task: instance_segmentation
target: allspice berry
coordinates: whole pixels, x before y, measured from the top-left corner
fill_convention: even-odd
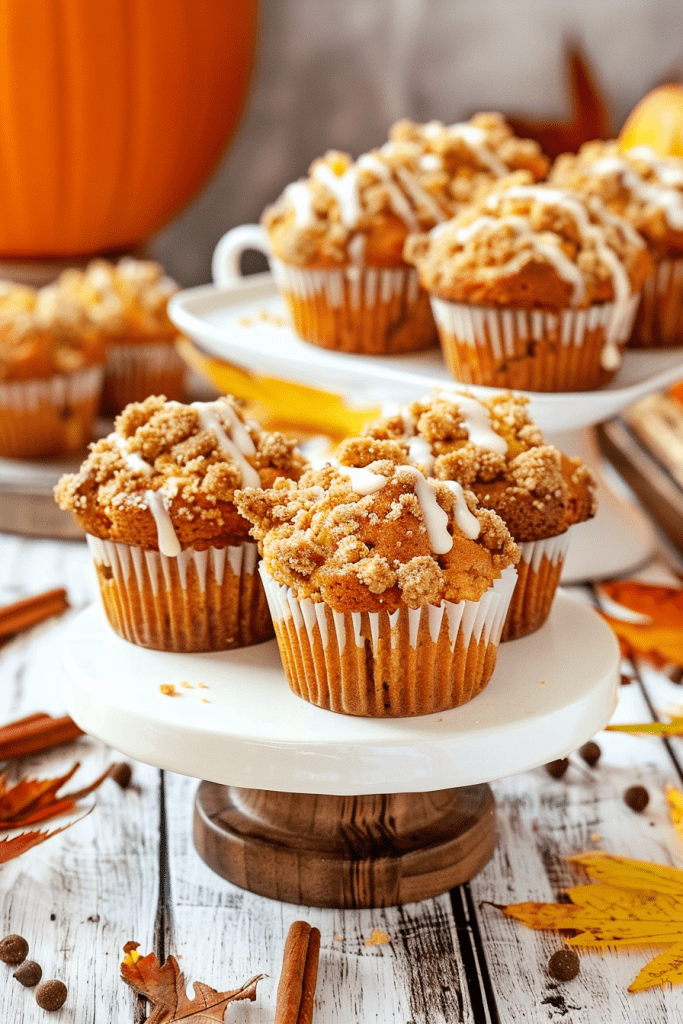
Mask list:
[[[578,752],[582,758],[589,766],[593,767],[599,759],[601,755],[601,750],[598,744],[593,741],[589,741],[580,747]]]
[[[0,960],[9,965],[17,965],[21,963],[25,960],[29,950],[29,945],[25,938],[17,934],[9,934],[0,941]]]
[[[116,762],[111,767],[109,773],[110,777],[123,789],[127,789],[130,784],[132,777],[132,769],[129,763],[125,762]]]
[[[569,761],[567,758],[563,758],[552,761],[545,765],[546,771],[553,777],[557,779],[561,778],[566,772],[569,766]]]
[[[27,960],[14,972],[13,977],[25,987],[32,987],[36,985],[40,982],[42,975],[42,969],[39,964],[34,961]]]
[[[578,975],[580,968],[580,962],[577,953],[569,947],[565,947],[555,952],[550,958],[548,962],[548,970],[551,976],[559,981],[570,981]]]
[[[55,1011],[61,1008],[67,997],[67,990],[66,986],[62,981],[55,979],[51,979],[40,984],[36,990],[35,996],[37,1004],[42,1008],[48,1011]]]
[[[635,812],[640,813],[645,809],[649,802],[649,794],[646,788],[640,785],[636,785],[628,788],[624,793],[623,798],[626,804]]]

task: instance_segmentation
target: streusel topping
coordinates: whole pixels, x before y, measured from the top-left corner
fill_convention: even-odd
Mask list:
[[[526,172],[518,172],[499,182],[480,203],[469,207],[457,217],[426,235],[409,236],[404,252],[407,260],[417,265],[422,283],[429,291],[446,299],[489,305],[553,310],[570,306],[583,307],[602,301],[626,302],[641,285],[652,266],[644,241],[626,221],[608,212],[596,197],[585,197],[570,190],[533,184]]]
[[[545,444],[540,431],[529,415],[527,398],[506,392],[479,401],[468,391],[436,391],[433,395],[401,407],[387,407],[381,419],[367,425],[364,435],[396,447],[424,474],[443,480],[454,480],[472,491],[482,505],[497,512],[505,522],[516,542],[532,541],[561,534],[571,525],[589,518],[595,513],[595,483],[589,470],[579,458],[569,459],[554,446]]]
[[[276,203],[265,211],[263,219],[275,256],[289,264],[324,266],[353,265],[389,266],[402,264],[402,246],[408,232],[425,231],[452,216],[459,207],[486,191],[497,178],[518,167],[528,168],[537,178],[544,174],[548,165],[535,142],[517,139],[499,114],[479,114],[467,123],[445,126],[436,120],[423,125],[408,121],[397,122],[385,144],[355,160],[347,153],[331,151],[312,163],[308,178],[289,185]]]
[[[128,405],[116,419],[113,433],[91,445],[91,451],[78,473],[62,477],[55,490],[56,500],[62,509],[70,510],[87,534],[173,555],[188,547],[200,548],[238,543],[248,536],[249,525],[235,509],[234,500],[235,490],[244,486],[271,487],[279,477],[298,478],[307,463],[293,442],[280,433],[263,431],[255,422],[245,420],[236,401],[229,395],[212,402],[186,405],[166,400],[163,396],[151,396],[143,402]]]
[[[662,255],[683,254],[683,159],[679,157],[662,157],[649,147],[640,146],[621,153],[617,142],[593,141],[582,146],[578,154],[564,154],[557,159],[551,171],[550,180],[562,186],[572,188],[588,195],[596,196],[614,213],[625,218],[644,236],[652,247]]]
[[[267,570],[276,581],[290,587],[296,597],[324,601],[337,611],[394,611],[402,601],[412,608],[448,601],[478,600],[505,568],[518,560],[518,550],[503,522],[494,512],[480,507],[474,495],[455,482],[428,479],[410,464],[401,442],[355,437],[337,447],[335,461],[304,473],[298,483],[280,479],[271,490],[243,489],[234,498],[239,511],[254,524],[252,534],[257,540]]]

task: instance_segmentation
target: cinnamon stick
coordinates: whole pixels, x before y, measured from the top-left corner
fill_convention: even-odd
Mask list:
[[[298,921],[293,923],[289,930],[284,949],[282,970],[278,987],[274,1024],[312,1024],[320,945],[320,931],[304,921]]]
[[[60,614],[69,607],[65,588],[56,588],[31,597],[21,600],[0,608],[0,640],[29,628],[54,615]]]
[[[69,716],[55,718],[39,713],[36,717],[32,716],[9,724],[0,730],[0,760],[21,757],[70,742],[84,733]]]

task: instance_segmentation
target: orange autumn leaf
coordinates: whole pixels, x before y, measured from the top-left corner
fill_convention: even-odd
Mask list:
[[[657,986],[683,984],[683,870],[662,865],[615,856],[599,850],[567,858],[571,862],[577,864],[599,883],[570,888],[567,893],[571,902],[558,904],[529,902],[498,907],[503,913],[533,929],[576,932],[566,940],[572,946],[600,948],[646,945],[665,945],[669,947],[664,953],[649,961],[627,990],[634,992]]]
[[[600,590],[607,598],[630,611],[635,612],[647,618],[646,622],[635,622],[602,612],[603,617],[618,636],[623,655],[637,654],[658,668],[670,663],[683,667],[683,588],[642,583],[634,581],[616,581],[603,584]]]
[[[110,773],[111,766],[89,785],[77,791],[60,796],[57,795],[62,786],[74,775],[80,766],[77,761],[68,772],[56,778],[40,780],[24,777],[14,786],[8,786],[6,775],[0,776],[0,831],[5,831],[48,820],[73,811],[77,806],[78,801],[98,788]]]
[[[0,865],[19,856],[31,848],[40,844],[55,835],[68,829],[75,821],[56,829],[49,831],[37,831],[25,832],[15,837],[0,840]]]
[[[206,1024],[211,1021],[223,1021],[227,1006],[232,1002],[245,999],[255,1000],[256,994],[256,985],[263,975],[254,976],[237,990],[220,992],[200,982],[194,982],[194,997],[191,1001],[187,995],[184,975],[179,969],[176,959],[170,955],[162,966],[153,952],[142,957],[137,951],[139,943],[129,941],[124,947],[125,956],[121,964],[121,975],[123,980],[152,1003],[153,1009],[144,1024]]]

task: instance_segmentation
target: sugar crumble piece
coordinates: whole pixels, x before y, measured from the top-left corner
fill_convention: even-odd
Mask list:
[[[201,702],[203,703],[207,703],[208,704],[212,702],[207,698],[201,698]]]
[[[590,838],[592,842],[596,843],[600,841],[602,837],[601,838],[601,834],[595,832],[591,834]]]
[[[192,684],[187,681],[182,681],[180,684],[181,687],[187,689],[191,689],[193,688]]]
[[[177,694],[176,686],[172,683],[163,683],[159,685],[159,691],[165,695],[172,696]]]
[[[204,682],[200,682],[196,685],[200,688],[204,689],[208,689],[209,687]]]
[[[371,936],[365,940],[365,946],[383,945],[389,943],[390,940],[388,935],[383,931],[379,929],[373,929]]]

